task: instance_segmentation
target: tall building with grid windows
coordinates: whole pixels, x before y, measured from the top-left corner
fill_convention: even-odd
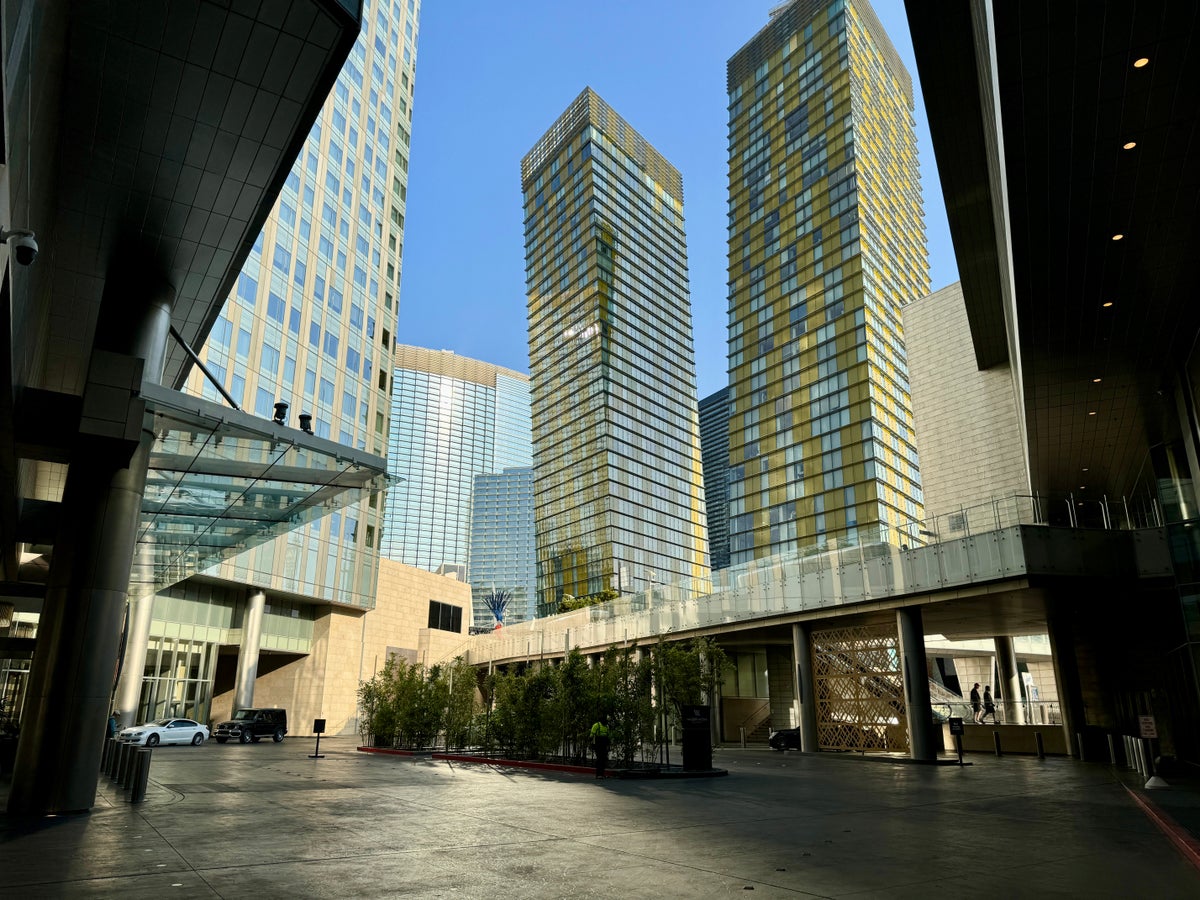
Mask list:
[[[729,567],[728,502],[729,438],[729,388],[722,388],[699,401],[699,423],[711,564],[713,570]]]
[[[399,345],[394,356],[392,408],[387,467],[401,481],[389,489],[386,502],[382,553],[397,562],[468,579],[472,500],[477,476],[531,465],[529,378],[521,373],[445,351]]]
[[[536,562],[533,503],[533,471],[527,466],[475,476],[471,509],[468,578],[472,586],[473,624],[480,628],[491,628],[498,620],[487,604],[488,595],[503,592],[508,595],[508,604],[503,614],[502,624],[512,624],[534,618],[536,611]]]
[[[628,592],[684,577],[703,577],[709,572],[696,406],[695,370],[683,216],[682,181],[679,172],[591,89],[586,88],[522,160],[534,445],[534,484],[540,614],[555,612],[564,596],[592,596],[608,590]]]
[[[928,293],[929,282],[910,77],[867,0],[797,0],[774,11],[770,22],[729,60],[729,300],[730,454],[729,502],[731,563],[738,563],[823,541],[917,540],[922,500],[900,315],[901,306]]]
[[[392,353],[399,293],[419,3],[414,0],[377,1],[363,8],[360,30],[210,331],[198,355],[213,380],[192,366],[182,390],[225,405],[222,390],[242,411],[269,421],[284,403],[283,425],[301,428],[300,414],[311,416],[312,442],[333,461],[328,472],[315,475],[303,468],[314,456],[301,454],[296,466],[272,465],[254,492],[254,502],[283,510],[296,496],[332,488],[353,466],[342,446],[381,458],[386,450]],[[231,556],[192,579],[131,600],[125,655],[116,701],[126,723],[170,715],[216,718],[254,702],[256,684],[266,705],[288,706],[301,717],[328,709],[333,683],[355,679],[325,669],[327,641],[343,629],[363,635],[359,617],[376,603],[383,498],[381,494],[315,518],[272,540]],[[236,78],[223,108],[196,97],[199,129],[209,128],[207,144],[228,169],[224,181],[185,160],[177,175],[196,196],[197,207],[183,225],[182,237],[199,257],[216,253],[218,217],[201,215],[201,210],[226,205],[235,219],[251,214],[242,208],[246,184],[267,184],[258,160],[237,143],[236,132],[269,133],[268,122],[285,121],[305,78],[248,56],[241,72],[259,72],[264,90],[257,95]],[[218,461],[188,473],[211,487],[195,488],[185,511],[227,506],[231,518],[265,519],[262,511],[242,514],[245,497],[231,489],[230,465],[256,451],[250,443],[222,433],[207,441],[196,431],[189,453],[204,447]],[[306,19],[302,4],[291,4],[286,17],[263,10],[287,42],[304,35],[318,45],[328,41],[322,20]],[[229,36],[257,27],[236,4],[227,14]],[[228,546],[216,530],[191,538],[199,546]],[[260,653],[278,655],[265,682],[258,677]],[[226,665],[233,644],[236,665]]]
[[[391,359],[398,307],[419,6],[417,0],[376,0],[364,13],[360,33],[211,334],[200,355],[241,408],[270,419],[275,402],[289,403],[288,422],[296,426],[300,413],[310,414],[315,435],[380,455],[386,454]],[[382,505],[375,499],[322,519],[222,564],[213,574],[230,581],[290,592],[320,601],[369,608],[374,604]],[[217,393],[199,371],[193,370],[185,389],[217,400]]]

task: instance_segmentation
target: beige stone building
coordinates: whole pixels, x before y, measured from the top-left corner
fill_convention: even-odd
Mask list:
[[[1030,493],[1026,453],[1017,410],[1013,373],[1007,363],[980,371],[976,360],[961,284],[956,282],[908,305],[903,312],[917,445],[920,458],[925,510],[929,519],[1000,497]]]
[[[327,607],[313,620],[310,650],[304,654],[262,652],[254,696],[254,706],[285,708],[288,712],[290,733],[295,737],[310,734],[314,718],[326,718],[326,734],[354,734],[357,730],[357,687],[383,667],[390,654],[399,655],[411,663],[429,665],[458,655],[467,640],[471,600],[470,586],[455,579],[384,559],[380,564],[375,608],[368,611],[336,606]],[[230,715],[234,692],[231,683],[222,692],[213,691],[212,720],[219,721]]]

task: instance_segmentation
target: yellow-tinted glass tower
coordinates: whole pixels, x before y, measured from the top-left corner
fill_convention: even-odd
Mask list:
[[[910,77],[867,0],[799,0],[775,10],[769,23],[729,60],[729,368],[731,393],[729,503],[731,564],[835,540],[851,542],[916,540],[923,511],[900,315],[901,306],[927,293],[929,284]]]
[[[625,593],[681,578],[707,576],[708,562],[680,173],[590,89],[585,89],[522,160],[530,353],[539,615],[555,612],[564,596],[592,596],[611,590]]]

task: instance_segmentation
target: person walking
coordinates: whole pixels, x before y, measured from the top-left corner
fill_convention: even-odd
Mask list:
[[[590,732],[594,743],[595,755],[595,779],[605,778],[605,770],[607,766],[610,739],[607,721],[607,715],[602,715],[598,721],[593,724]]]
[[[114,709],[110,715],[107,725],[107,735],[109,739],[113,738],[117,735],[119,728],[118,712]]]
[[[970,700],[972,712],[972,719],[975,724],[982,724],[981,717],[983,708],[979,689],[981,684],[977,682],[973,686],[970,692]]]
[[[980,725],[990,715],[992,718],[992,724],[998,724],[996,713],[996,708],[990,688],[990,686],[984,686],[983,701],[983,713],[980,719]]]

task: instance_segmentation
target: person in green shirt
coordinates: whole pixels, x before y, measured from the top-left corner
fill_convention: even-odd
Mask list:
[[[607,765],[610,739],[609,738],[609,729],[607,723],[607,715],[602,715],[598,721],[592,727],[590,733],[594,741],[595,755],[595,777],[599,779],[605,777],[605,770]]]

